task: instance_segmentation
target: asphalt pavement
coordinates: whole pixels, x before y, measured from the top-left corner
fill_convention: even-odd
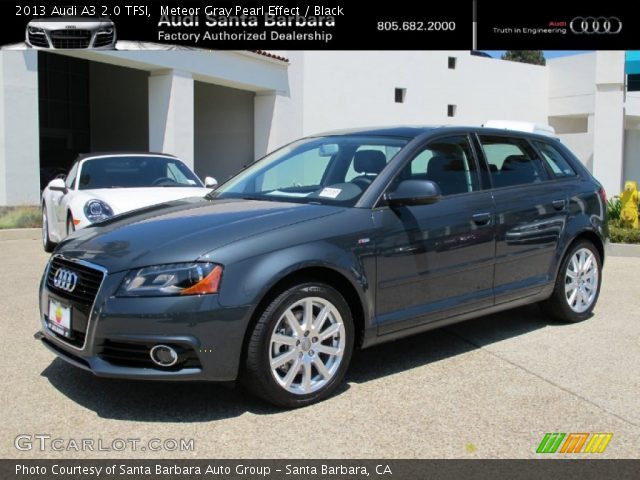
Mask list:
[[[594,316],[584,323],[568,325],[551,322],[534,305],[448,327],[356,353],[345,386],[329,400],[304,409],[285,411],[270,407],[241,390],[233,390],[214,384],[136,382],[98,378],[58,360],[32,337],[39,326],[37,297],[38,283],[48,258],[37,239],[0,239],[0,315],[2,364],[2,434],[0,458],[495,458],[533,458],[545,432],[601,432],[614,433],[604,453],[590,456],[605,458],[640,458],[640,258],[609,257],[606,261],[601,296]],[[82,439],[94,440],[94,450],[82,451]],[[149,449],[151,439],[159,439],[164,451]],[[113,451],[122,445],[117,440],[128,441],[124,451]],[[173,450],[182,438],[185,451]],[[50,447],[52,439],[58,439],[55,450]],[[19,435],[22,450],[14,446]]]

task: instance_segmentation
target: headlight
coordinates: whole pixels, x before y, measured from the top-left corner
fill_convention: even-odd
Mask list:
[[[44,30],[43,29],[38,27],[28,26],[28,29],[29,33],[34,34],[44,34]]]
[[[222,266],[212,263],[180,263],[148,267],[129,272],[123,281],[116,295],[128,297],[149,296],[196,295],[217,293],[223,270]]]
[[[98,32],[101,33],[109,34],[113,33],[113,27],[111,26],[107,27],[103,27],[99,28]]]
[[[86,218],[92,223],[106,219],[113,216],[113,211],[111,207],[104,202],[96,199],[92,199],[87,202],[84,207],[84,213]]]

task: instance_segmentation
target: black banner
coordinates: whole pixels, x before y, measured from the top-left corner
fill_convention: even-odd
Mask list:
[[[400,0],[375,6],[337,0],[280,0],[276,2],[251,0],[181,1],[146,1],[136,2],[85,0],[59,2],[18,0],[14,2],[0,2],[0,13],[4,26],[0,31],[0,45],[24,46],[28,22],[57,18],[63,28],[79,28],[68,20],[74,17],[92,18],[108,17],[114,22],[118,40],[135,43],[119,43],[118,49],[134,49],[136,42],[214,49],[271,49],[398,50],[547,49],[640,49],[640,19],[632,13],[631,2],[612,1],[596,6],[545,1],[515,4],[503,4],[486,0],[461,0],[449,2],[419,2]]]
[[[4,480],[51,480],[55,479],[74,480],[124,480],[195,480],[213,478],[224,480],[252,480],[257,479],[274,480],[323,479],[378,480],[463,479],[470,480],[507,478],[512,480],[527,479],[561,479],[600,480],[610,478],[618,480],[635,479],[640,468],[640,460],[156,460],[0,460],[0,477]]]

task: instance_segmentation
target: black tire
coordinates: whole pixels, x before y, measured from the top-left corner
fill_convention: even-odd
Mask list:
[[[580,240],[570,247],[561,264],[556,280],[553,292],[549,299],[540,303],[540,307],[545,314],[554,319],[562,322],[575,323],[583,321],[591,317],[599,296],[602,279],[602,260],[599,252],[592,242],[585,240]],[[573,309],[570,305],[565,292],[566,283],[568,279],[567,275],[567,271],[569,263],[576,253],[584,248],[592,253],[596,261],[597,271],[597,284],[595,288],[595,295],[586,310],[580,312]]]
[[[46,210],[46,206],[47,205],[43,204],[42,211],[42,232],[43,248],[45,252],[50,253],[54,250],[57,244],[50,241],[48,225],[48,216]]]
[[[67,236],[71,234],[75,231],[75,226],[73,222],[73,219],[70,213],[69,214],[67,217],[66,228]]]
[[[251,333],[248,342],[245,363],[240,380],[247,390],[266,401],[279,407],[294,408],[306,406],[320,401],[326,398],[341,384],[351,359],[354,343],[354,325],[351,311],[343,296],[333,288],[320,282],[310,281],[289,288],[276,296],[262,312],[257,312],[260,316]],[[341,360],[331,378],[317,390],[307,394],[291,392],[277,382],[271,368],[270,359],[271,337],[284,314],[291,306],[308,297],[318,297],[332,304],[337,310],[342,320],[345,342]],[[314,355],[313,349],[306,353]],[[290,346],[291,350],[299,347]],[[319,373],[316,369],[316,379]],[[293,364],[298,365],[297,359]]]

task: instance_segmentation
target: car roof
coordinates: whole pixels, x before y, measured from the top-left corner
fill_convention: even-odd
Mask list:
[[[548,141],[557,139],[553,137],[523,131],[473,126],[426,125],[424,126],[403,126],[369,127],[344,129],[325,132],[311,136],[311,137],[355,135],[374,136],[402,137],[409,139],[413,139],[424,134],[431,133],[449,133],[453,134],[468,133],[475,133],[487,135],[495,135],[519,137],[524,137]]]
[[[154,156],[174,159],[178,158],[170,154],[155,152],[133,151],[106,151],[104,152],[99,152],[83,153],[78,155],[75,162],[79,162],[83,160],[92,158],[110,156]]]

